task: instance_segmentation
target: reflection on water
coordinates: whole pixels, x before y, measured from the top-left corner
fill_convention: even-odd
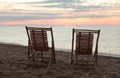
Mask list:
[[[90,29],[99,29],[101,30],[99,44],[99,51],[104,53],[108,53],[119,54],[120,56],[120,34],[119,30],[120,32],[120,27],[116,26],[112,27],[114,26],[111,27],[105,26],[100,27],[102,26],[88,26],[80,27],[82,26],[77,27],[79,26],[75,27],[59,27],[55,26],[57,27],[53,27],[53,31],[55,43],[56,48],[63,49],[71,49],[72,37],[72,28]],[[0,26],[0,42],[17,43],[15,44],[27,45],[27,36],[26,31],[24,26]]]

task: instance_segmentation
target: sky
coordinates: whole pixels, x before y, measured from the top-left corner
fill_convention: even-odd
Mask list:
[[[0,0],[0,26],[34,26],[43,26],[41,25],[50,26],[120,26],[120,0]]]

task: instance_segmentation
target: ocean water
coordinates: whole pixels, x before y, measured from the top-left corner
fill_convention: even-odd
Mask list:
[[[70,51],[71,50],[72,42],[72,30],[73,28],[86,29],[99,29],[101,30],[99,42],[99,53],[102,54],[113,56],[120,56],[120,27],[118,26],[78,26],[74,27],[68,26],[54,26],[53,28],[53,32],[55,44],[56,49],[67,51]],[[27,34],[25,28],[25,26],[0,26],[0,43],[10,43],[23,45],[27,46],[28,38],[27,39]],[[45,25],[44,27],[46,27]]]

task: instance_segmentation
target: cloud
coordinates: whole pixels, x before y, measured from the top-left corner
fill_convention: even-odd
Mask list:
[[[43,25],[47,26],[45,25],[49,26],[47,25],[52,26],[50,25],[55,26],[82,26],[80,25],[85,26],[119,26],[119,22],[120,18],[116,18],[112,17],[114,18],[99,18],[101,19],[93,18],[84,18],[80,19],[82,18],[67,19],[59,19],[45,20],[28,20],[16,21],[18,20],[14,21],[10,20],[12,21],[5,21],[1,22],[1,25],[8,25],[6,26],[11,25],[13,26],[14,24],[15,26],[18,25],[24,25],[22,26],[31,25],[35,25],[33,26],[38,25],[36,26],[40,25],[45,26]]]
[[[4,2],[11,3],[21,3],[30,2],[43,1],[45,0],[0,0],[0,2]]]
[[[106,18],[111,18],[115,17],[116,18],[120,18],[120,1],[118,0],[43,0],[39,1],[34,1],[26,2],[22,1],[18,3],[7,2],[1,3],[0,4],[0,21],[9,21],[13,20],[14,21],[31,20],[38,20],[43,21],[41,20],[46,20],[65,19],[83,19],[88,18],[93,19],[93,18],[97,19]]]

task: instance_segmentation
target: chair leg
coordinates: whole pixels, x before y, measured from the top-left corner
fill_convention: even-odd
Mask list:
[[[87,62],[89,65],[89,59],[90,61],[89,56],[89,55],[87,55]]]
[[[49,68],[52,63],[52,59],[50,59],[48,63],[47,68]]]
[[[98,61],[96,56],[94,63],[95,61],[95,69],[97,65],[97,61]]]
[[[76,58],[75,62],[77,63],[78,58],[77,54],[75,54],[75,58]]]
[[[43,60],[43,51],[41,51],[41,60]]]
[[[32,57],[33,62],[35,62],[35,59],[34,54],[33,52]]]
[[[71,59],[71,64],[73,64],[74,63],[74,59],[72,54]]]
[[[51,52],[52,54],[51,53],[52,57],[52,63],[56,63],[56,61],[55,50],[53,48]]]
[[[71,64],[73,64],[74,60],[72,58],[71,60]]]
[[[28,58],[30,58],[30,49],[28,45]]]

